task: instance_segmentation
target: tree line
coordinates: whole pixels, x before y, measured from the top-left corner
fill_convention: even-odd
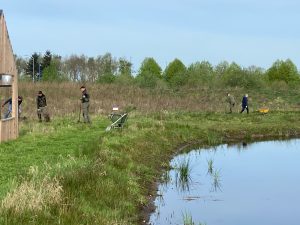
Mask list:
[[[62,57],[57,55],[53,55],[50,51],[46,51],[44,55],[34,53],[29,60],[16,55],[17,66],[21,80],[33,80],[37,82],[46,81],[62,81],[112,83],[136,84],[142,87],[152,88],[158,86],[168,86],[173,87],[188,86],[192,87],[201,84],[213,84],[220,83],[227,86],[233,87],[238,86],[248,88],[259,87],[268,82],[273,82],[278,81],[291,85],[300,84],[300,75],[296,66],[290,59],[284,60],[278,60],[267,70],[254,66],[244,68],[234,62],[230,63],[224,61],[215,66],[207,61],[199,61],[187,66],[180,60],[176,58],[163,70],[154,58],[148,57],[143,60],[138,71],[133,76],[132,63],[125,58],[118,58],[114,57],[109,53],[95,57],[90,57],[83,55],[72,55],[68,57]]]

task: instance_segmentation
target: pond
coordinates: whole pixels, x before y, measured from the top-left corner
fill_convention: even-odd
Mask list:
[[[223,145],[215,148],[195,150],[175,157],[171,162],[172,170],[165,173],[162,182],[158,188],[158,196],[155,201],[156,211],[151,215],[150,224],[157,225],[175,224],[238,225],[300,225],[300,219],[300,140],[291,140],[289,141],[274,141],[235,145]]]

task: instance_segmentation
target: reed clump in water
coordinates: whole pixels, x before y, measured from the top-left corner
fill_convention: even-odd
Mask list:
[[[188,159],[184,159],[175,167],[176,173],[176,183],[177,185],[182,191],[189,190],[189,188],[191,180],[191,169],[190,160]]]
[[[183,216],[183,224],[186,225],[207,225],[204,223],[200,223],[202,222],[198,223],[194,222],[194,221],[191,214],[187,213],[184,213]]]
[[[213,191],[215,191],[215,192],[219,190],[221,190],[221,177],[220,172],[219,170],[215,170],[212,175],[213,180],[212,183]]]
[[[214,170],[214,166],[213,163],[214,165],[213,159],[209,159],[208,161],[207,159],[208,167],[208,174],[212,175]]]

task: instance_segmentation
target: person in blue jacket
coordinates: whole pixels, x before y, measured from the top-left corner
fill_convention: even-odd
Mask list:
[[[247,110],[247,114],[249,114],[248,99],[248,94],[247,94],[243,97],[242,102],[242,109],[240,113],[243,113],[245,109]]]
[[[2,104],[2,108],[4,108],[4,106],[8,104],[8,110],[5,114],[4,118],[6,119],[10,117],[11,117],[12,109],[12,98],[10,98]],[[18,96],[18,115],[19,119],[21,115],[21,105],[23,100],[22,96]]]

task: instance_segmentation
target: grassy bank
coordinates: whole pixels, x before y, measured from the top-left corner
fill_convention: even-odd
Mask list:
[[[132,113],[125,129],[121,131],[103,132],[109,121],[104,117],[95,118],[92,125],[77,124],[75,119],[55,119],[51,124],[37,124],[31,121],[21,124],[21,137],[16,141],[0,145],[1,157],[0,171],[1,175],[1,181],[0,195],[2,200],[0,224],[139,224],[145,219],[142,213],[149,205],[150,195],[155,194],[154,185],[162,170],[167,168],[170,157],[177,153],[179,146],[185,143],[192,143],[199,147],[207,145],[216,145],[223,142],[240,140],[247,141],[266,138],[270,139],[296,136],[300,135],[300,113],[295,111],[285,112],[276,111],[267,115],[251,114],[195,113],[162,111],[158,113],[152,113],[145,117],[138,113]]]

